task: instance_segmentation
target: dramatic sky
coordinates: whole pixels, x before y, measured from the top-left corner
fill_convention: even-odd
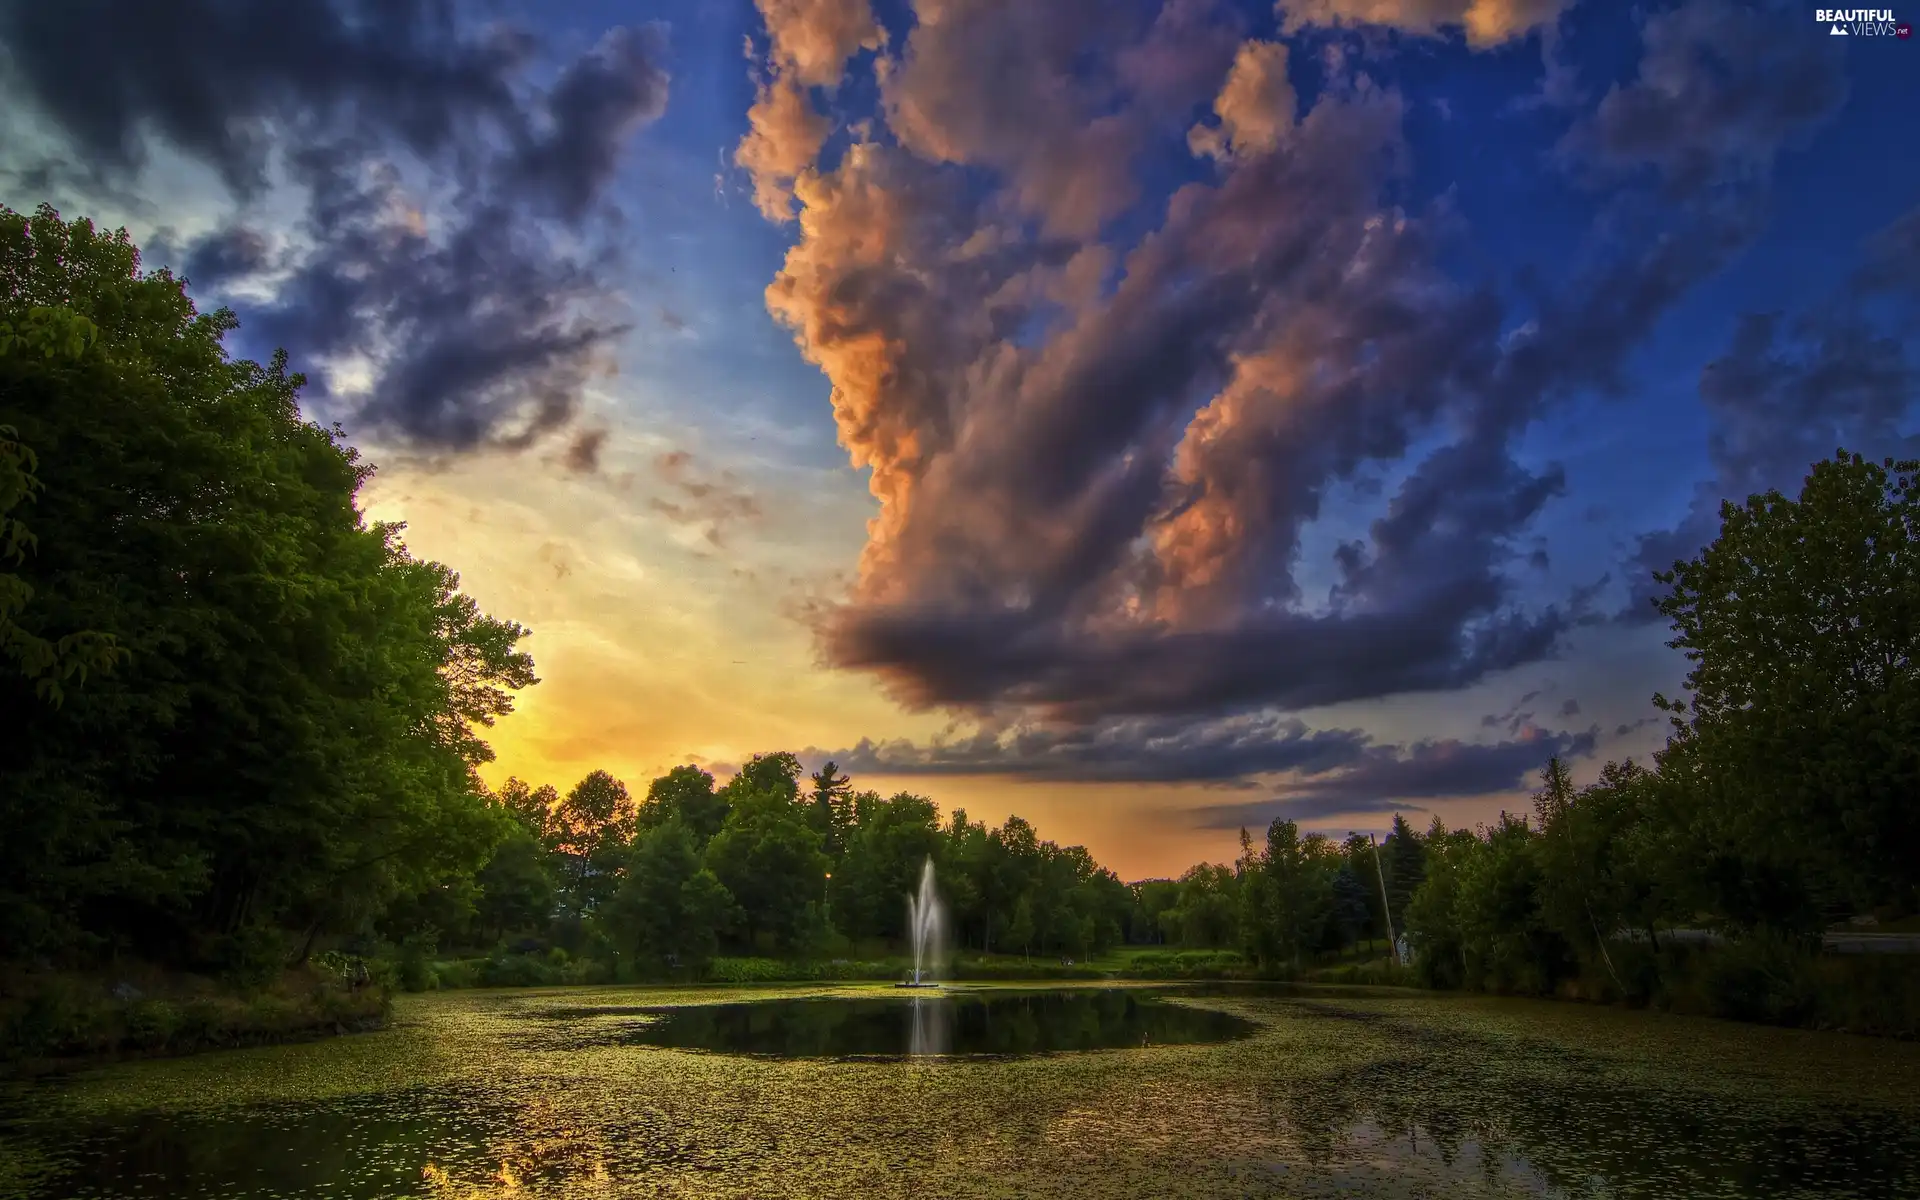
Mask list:
[[[421,554],[453,563],[488,610],[526,622],[543,681],[497,731],[491,772],[565,785],[602,766],[636,784],[686,760],[721,771],[760,749],[836,758],[864,786],[913,789],[992,821],[1015,811],[1136,878],[1230,856],[1237,827],[1289,815],[1311,830],[1383,829],[1394,810],[1471,825],[1515,804],[1548,754],[1569,756],[1579,778],[1662,741],[1649,699],[1685,673],[1650,604],[1651,573],[1710,539],[1720,498],[1786,486],[1839,444],[1878,456],[1911,449],[1920,254],[1920,41],[1821,25],[1812,7],[1705,0],[1636,5],[1595,0],[1007,0],[471,0],[0,0],[0,201],[123,225],[204,304],[239,312],[238,352],[288,351],[309,376],[308,415],[341,425],[381,468],[364,499]]]

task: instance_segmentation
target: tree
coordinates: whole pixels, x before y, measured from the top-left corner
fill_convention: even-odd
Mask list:
[[[517,823],[539,843],[550,844],[557,835],[554,825],[556,809],[560,802],[558,791],[548,784],[536,788],[515,777],[509,777],[496,794],[496,798]]]
[[[636,824],[636,807],[624,783],[602,770],[595,770],[580,781],[554,810],[551,827],[553,843],[561,855],[564,883],[570,905],[575,913],[588,914],[610,897],[616,885],[615,876],[626,857]]]
[[[390,902],[456,887],[485,861],[508,825],[473,773],[490,754],[480,733],[533,678],[518,624],[489,617],[461,593],[455,572],[407,553],[400,526],[366,522],[355,499],[372,470],[333,432],[303,420],[297,402],[304,381],[280,354],[264,365],[226,356],[232,313],[200,313],[168,272],[142,273],[132,241],[42,208],[31,219],[0,211],[0,424],[12,429],[5,539],[21,550],[20,503],[32,491],[30,553],[9,558],[6,640],[12,647],[52,645],[58,662],[0,673],[0,717],[19,749],[0,768],[0,957],[32,954],[78,960],[124,947],[173,965],[258,972],[300,955],[327,931],[363,928]],[[50,706],[47,681],[80,680],[60,644],[76,630],[94,632],[119,660]]]
[[[108,671],[126,655],[110,634],[88,631],[65,634],[54,639],[36,635],[15,618],[33,598],[33,587],[18,575],[0,571],[0,659],[10,660],[23,677],[33,682],[37,694],[57,706],[63,698],[62,684],[77,677],[82,683],[90,671]],[[17,430],[0,424],[0,563],[19,564],[37,545],[37,539],[23,520],[11,514],[24,503],[31,502],[41,488],[34,451],[17,441]],[[15,352],[7,333],[0,330],[0,354]]]
[[[729,794],[752,794],[777,795],[792,804],[799,800],[799,781],[805,769],[796,756],[786,751],[754,755],[728,783],[725,791]]]
[[[1239,882],[1233,869],[1223,865],[1202,863],[1191,868],[1178,879],[1178,902],[1164,914],[1163,926],[1169,938],[1182,946],[1198,948],[1225,948],[1234,945],[1237,935]]]
[[[1543,773],[1543,789],[1536,799],[1536,811],[1545,814],[1536,847],[1542,875],[1538,891],[1542,916],[1573,948],[1593,975],[1608,978],[1621,993],[1637,995],[1645,991],[1645,980],[1624,978],[1609,946],[1620,929],[1644,931],[1652,945],[1658,946],[1657,924],[1681,917],[1686,911],[1679,895],[1662,880],[1663,873],[1689,874],[1693,864],[1672,862],[1661,855],[1661,831],[1672,827],[1660,807],[1661,779],[1629,760],[1604,764],[1598,781],[1563,801],[1556,797],[1565,777],[1549,769]]]
[[[1482,851],[1468,855],[1460,865],[1453,902],[1453,915],[1464,957],[1465,980],[1471,985],[1493,991],[1545,994],[1570,973],[1572,957],[1565,939],[1546,922],[1538,901],[1544,879],[1536,849],[1536,835],[1524,819],[1505,813],[1487,833]]]
[[[795,793],[777,784],[772,791],[752,791],[736,787],[738,779],[727,788],[732,803],[724,826],[706,848],[704,861],[739,904],[748,945],[760,934],[768,934],[777,948],[794,949],[802,933],[806,904],[822,898],[830,863],[801,806],[793,802]]]
[[[925,861],[939,855],[945,846],[936,805],[925,797],[903,792],[868,808],[852,831],[833,883],[835,911],[841,924],[852,935],[899,939],[906,936],[906,902],[916,892]]]
[[[1004,937],[1006,944],[1020,947],[1023,956],[1030,956],[1036,928],[1032,902],[1028,895],[1021,895],[1016,902],[1007,922]]]
[[[599,917],[612,945],[633,956],[643,975],[664,976],[677,967],[697,975],[703,972],[717,949],[720,933],[735,919],[735,901],[715,874],[702,865],[694,834],[679,820],[670,820],[644,831],[636,840],[616,893]]]
[[[1691,664],[1684,700],[1654,699],[1674,716],[1673,773],[1690,779],[1695,828],[1739,856],[1721,875],[1738,886],[1720,897],[1734,923],[1814,931],[1826,912],[1889,903],[1920,907],[1920,543],[1920,501],[1914,477],[1920,462],[1871,462],[1843,451],[1813,467],[1796,501],[1774,491],[1722,506],[1720,535],[1701,553],[1654,577],[1670,591],[1655,601]]]
[[[1395,812],[1391,829],[1380,849],[1386,871],[1387,900],[1396,930],[1405,911],[1425,875],[1425,851],[1420,837],[1402,813]]]
[[[843,849],[852,824],[851,801],[851,777],[836,774],[837,768],[835,762],[829,761],[810,777],[813,785],[811,796],[812,809],[811,816],[816,831],[820,833],[828,853],[837,858]]]
[[[715,791],[713,775],[695,766],[687,765],[674,768],[650,784],[646,798],[637,815],[638,824],[647,829],[675,820],[682,822],[700,846],[704,847],[724,824],[727,812],[727,800]]]
[[[473,923],[484,944],[495,944],[510,934],[544,929],[553,915],[556,893],[549,852],[536,835],[522,826],[504,837],[475,878],[479,890],[474,902]]]

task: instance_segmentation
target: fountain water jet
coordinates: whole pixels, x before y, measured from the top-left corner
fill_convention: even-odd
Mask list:
[[[914,966],[911,980],[899,986],[913,987],[936,986],[931,980],[932,971],[944,961],[945,941],[945,911],[936,889],[934,865],[930,856],[924,862],[917,895],[908,898],[909,933],[911,938]]]

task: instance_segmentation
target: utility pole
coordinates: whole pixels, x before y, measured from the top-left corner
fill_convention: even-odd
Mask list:
[[[1378,844],[1373,834],[1369,833],[1369,842],[1373,849],[1376,867],[1376,873],[1379,883],[1384,915],[1386,921],[1389,944],[1395,965],[1401,965],[1399,951],[1392,924],[1390,906],[1381,863]]]

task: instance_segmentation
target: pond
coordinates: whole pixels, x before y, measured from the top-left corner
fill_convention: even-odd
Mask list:
[[[943,1054],[912,1056],[914,998],[877,986],[741,990],[581,989],[452,993],[402,998],[393,1030],[320,1042],[118,1066],[0,1091],[0,1196],[41,1197],[1062,1197],[1908,1197],[1920,1195],[1920,1045],[1552,1003],[1351,990],[982,990],[919,1000],[949,1018]]]
[[[1173,1003],[1130,989],[1030,992],[997,990],[918,993],[900,996],[810,998],[634,1010],[642,1022],[601,1035],[601,1039],[635,1044],[780,1058],[894,1058],[913,1055],[1022,1056],[1078,1051],[1219,1042],[1250,1035],[1261,1028],[1252,1021],[1218,1010]]]

